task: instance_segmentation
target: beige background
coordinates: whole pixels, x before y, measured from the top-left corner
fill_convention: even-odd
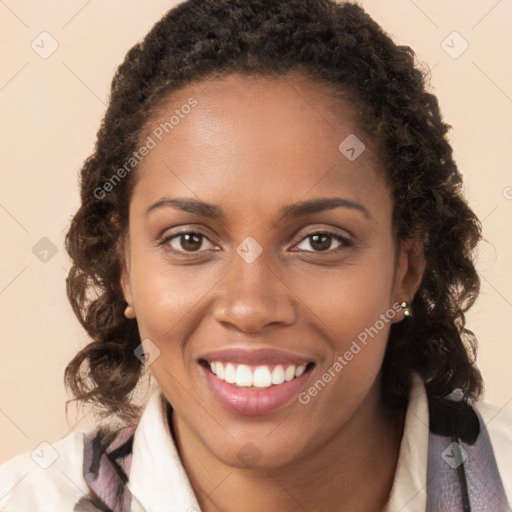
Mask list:
[[[0,360],[0,431],[2,435],[0,463],[18,453],[35,449],[42,441],[53,442],[72,430],[88,426],[93,415],[72,409],[67,422],[64,409],[63,367],[87,340],[65,299],[65,280],[69,263],[61,243],[70,218],[78,204],[77,171],[91,152],[104,110],[112,76],[128,49],[176,2],[159,0],[148,2],[130,0],[46,2],[0,0],[0,42],[3,61],[0,68],[1,156],[0,218],[2,254],[0,270],[0,333],[2,356]],[[464,172],[468,199],[483,222],[487,243],[482,246],[478,269],[482,278],[482,294],[467,320],[480,339],[479,363],[487,383],[486,400],[512,409],[511,344],[509,329],[512,306],[512,294],[510,221],[512,217],[512,133],[511,0],[450,1],[404,0],[366,0],[359,3],[400,43],[412,46],[423,63],[432,69],[431,89],[439,97],[444,118],[454,127],[451,136],[457,163]],[[39,52],[51,47],[49,36],[38,36],[45,30],[58,42],[58,49],[45,60],[31,48],[32,41]],[[39,242],[45,236],[55,245],[56,254],[48,253],[46,263],[33,253],[33,247],[48,249],[48,241]],[[451,58],[463,48],[466,40],[469,46],[458,58]]]

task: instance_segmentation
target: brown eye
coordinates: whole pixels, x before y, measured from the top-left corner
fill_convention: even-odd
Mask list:
[[[177,239],[181,239],[181,247],[187,251],[192,250],[190,251],[195,251],[201,248],[202,242],[202,236],[194,233],[190,233],[188,234],[183,234]]]
[[[197,252],[202,249],[205,241],[211,243],[206,236],[200,233],[192,232],[183,232],[171,236],[163,240],[162,244],[170,246],[173,251],[180,252]]]
[[[305,250],[308,252],[336,252],[350,246],[351,244],[350,240],[337,234],[328,232],[319,232],[310,234],[303,238],[297,247],[301,250]],[[309,246],[313,249],[311,250],[299,247],[304,241],[309,241]],[[338,246],[333,249],[331,246],[333,241],[338,242]]]

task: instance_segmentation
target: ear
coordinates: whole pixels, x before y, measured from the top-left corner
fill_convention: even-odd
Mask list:
[[[127,233],[126,236],[118,240],[116,250],[120,263],[121,267],[120,284],[125,301],[131,306],[133,304],[132,290],[130,276],[130,247],[129,236]]]
[[[426,263],[423,253],[423,245],[418,239],[406,239],[399,242],[398,251],[396,277],[393,301],[394,304],[407,301],[410,305],[419,287],[425,271]],[[403,314],[402,313],[397,320],[403,320]]]

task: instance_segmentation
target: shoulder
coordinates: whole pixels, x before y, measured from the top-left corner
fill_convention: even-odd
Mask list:
[[[34,450],[15,456],[0,466],[0,511],[5,512],[34,512],[43,511],[47,512],[69,510],[73,510],[74,504],[86,493],[87,487],[83,475],[83,463],[84,443],[87,436],[86,432],[74,432],[53,443],[44,442],[38,445]]]
[[[508,450],[512,449],[512,409],[510,409],[505,406],[502,407],[485,401],[477,401],[474,405],[482,417],[491,437],[494,441],[502,444],[504,448]]]
[[[483,401],[477,401],[474,406],[480,414],[488,432],[500,475],[507,495],[508,500],[512,503],[512,410],[504,406],[502,407]]]

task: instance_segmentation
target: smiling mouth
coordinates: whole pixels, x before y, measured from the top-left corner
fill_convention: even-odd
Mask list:
[[[279,386],[284,383],[289,382],[299,377],[313,368],[314,363],[310,362],[306,364],[296,365],[287,363],[279,364],[248,365],[229,362],[215,361],[208,361],[200,358],[199,363],[220,380],[239,388],[262,389]]]

